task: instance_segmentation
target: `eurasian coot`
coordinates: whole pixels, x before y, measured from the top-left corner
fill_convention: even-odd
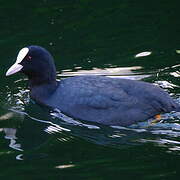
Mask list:
[[[47,106],[51,108],[57,108],[64,113],[74,118],[109,125],[123,125],[125,126],[130,125],[139,121],[143,121],[162,113],[173,111],[180,111],[180,105],[174,102],[174,101],[167,93],[157,86],[144,82],[125,79],[110,78],[106,77],[93,75],[89,76],[79,76],[67,78],[60,81],[56,81],[56,70],[52,56],[47,50],[39,46],[29,46],[20,50],[15,64],[10,67],[6,74],[8,76],[18,72],[22,72],[27,75],[29,80],[30,94],[31,98],[39,104]]]

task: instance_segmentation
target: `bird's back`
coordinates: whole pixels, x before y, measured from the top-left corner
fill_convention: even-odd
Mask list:
[[[99,76],[79,76],[75,77],[67,78],[60,81],[58,87],[56,91],[53,95],[48,101],[50,105],[55,107],[59,109],[65,113],[75,118],[84,120],[91,121],[112,125],[116,124],[123,125],[128,125],[136,122],[145,120],[157,114],[164,112],[169,112],[176,108],[177,105],[168,94],[161,89],[149,83],[124,79],[110,78]]]

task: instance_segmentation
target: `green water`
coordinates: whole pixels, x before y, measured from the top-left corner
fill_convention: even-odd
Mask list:
[[[16,57],[18,51],[25,46],[33,44],[40,45],[48,49],[54,56],[58,74],[58,79],[81,74],[96,74],[114,77],[134,79],[155,83],[168,91],[175,100],[180,103],[179,79],[180,55],[180,15],[179,10],[180,4],[178,0],[170,1],[165,0],[153,1],[131,0],[96,0],[67,0],[11,1],[0,0],[0,17],[1,21],[0,40],[1,71],[0,106],[0,179],[12,179],[16,180],[33,179],[59,179],[83,179],[87,180],[134,179],[179,179],[180,149],[180,113],[174,113],[164,114],[161,122],[153,125],[149,122],[144,122],[127,128],[102,126],[74,120],[59,113],[49,114],[38,106],[29,100],[27,89],[27,79],[19,74],[6,78],[5,73]]]

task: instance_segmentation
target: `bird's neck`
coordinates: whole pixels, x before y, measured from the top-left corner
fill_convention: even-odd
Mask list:
[[[53,86],[57,84],[56,79],[56,72],[54,71],[45,71],[47,72],[41,71],[37,71],[39,72],[27,73],[26,74],[28,77],[29,81],[29,85],[30,89],[37,86],[48,85],[49,85]]]
[[[30,95],[32,99],[33,99],[41,104],[42,104],[51,97],[56,90],[58,85],[58,82],[56,80],[54,81],[43,83],[39,84],[38,82],[38,85],[36,81],[35,83],[33,78],[33,81],[29,80]]]
[[[35,100],[35,101],[40,103],[41,104],[46,103],[43,101],[47,101],[56,90],[58,85],[58,82],[56,80],[56,72],[55,70],[53,71],[45,71],[47,72],[42,71],[27,73],[26,74],[28,77],[29,81],[28,85],[30,89],[30,94],[31,98]]]
[[[29,78],[29,84],[28,84],[30,88],[31,89],[35,87],[42,86],[47,86],[56,87],[57,83],[56,78],[50,79],[45,79],[44,77],[44,79],[37,77],[35,77],[31,78],[33,79]]]

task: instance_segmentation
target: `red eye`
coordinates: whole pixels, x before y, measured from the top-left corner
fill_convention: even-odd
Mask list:
[[[30,56],[28,56],[29,61],[31,59],[33,58]]]

